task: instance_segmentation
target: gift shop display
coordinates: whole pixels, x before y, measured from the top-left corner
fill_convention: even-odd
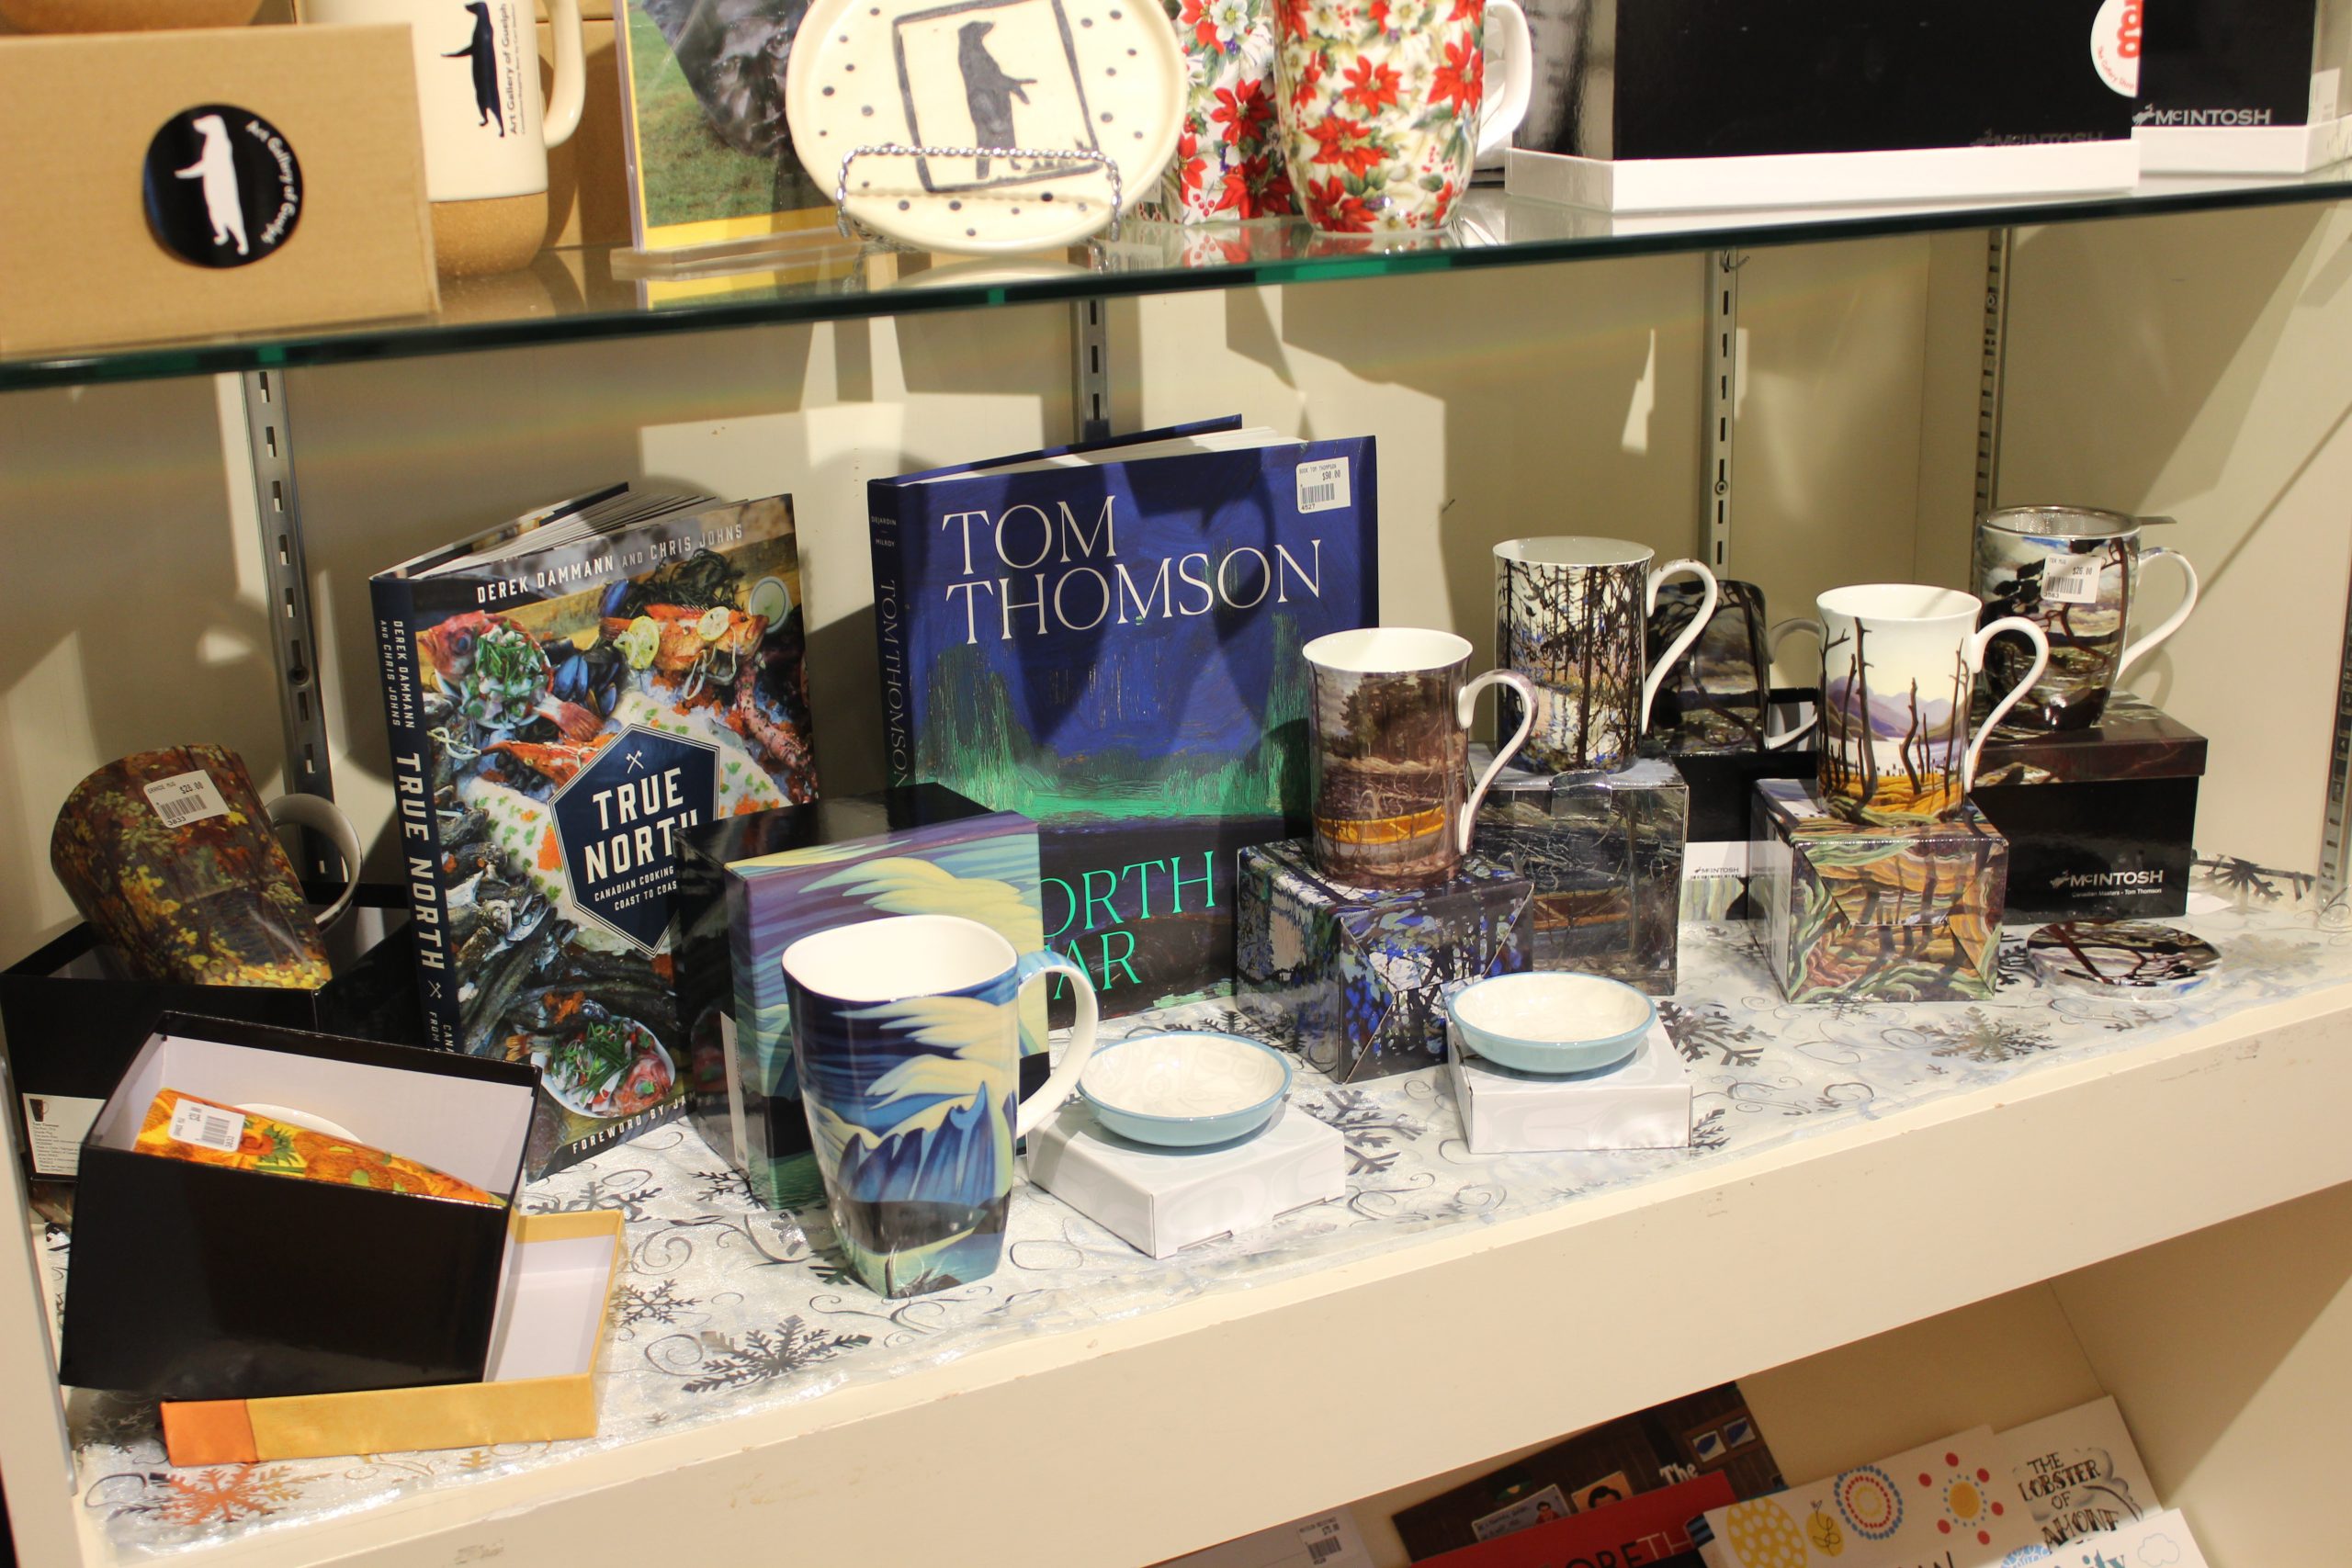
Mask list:
[[[541,0],[549,17],[554,46],[553,92],[543,107],[540,96],[537,29],[532,6],[522,0],[469,0],[460,7],[444,0],[296,0],[300,21],[314,24],[373,24],[406,27],[412,47],[437,268],[451,276],[501,273],[522,267],[538,252],[548,230],[548,150],[565,143],[580,124],[585,104],[585,50],[579,0]]]
[[[1085,964],[1113,1016],[1232,984],[1235,852],[1306,831],[1309,819],[1308,672],[1299,650],[1316,637],[1377,620],[1377,483],[1372,439],[1301,443],[1227,420],[1078,448],[922,472],[869,484],[885,757],[891,783],[934,782],[1040,824],[1047,942]]]
[[[1617,769],[1630,760],[1648,727],[1657,693],[1672,667],[1694,645],[1715,611],[1719,593],[1713,571],[1696,560],[1676,560],[1653,569],[1655,551],[1629,541],[1576,536],[1511,540],[1497,547],[1497,660],[1530,677],[1540,689],[1524,764],[1534,771],[1555,773]],[[1702,601],[1690,624],[1653,666],[1646,654],[1646,626],[1662,583],[1679,573],[1694,577],[1702,583]],[[1503,734],[1522,721],[1521,707],[1507,695],[1498,719]]]
[[[1998,941],[2008,862],[2007,844],[1974,806],[1966,802],[1943,820],[1881,826],[1856,824],[1831,814],[1819,792],[1799,781],[1765,781],[1757,786],[1749,897],[1757,907],[1758,943],[1788,1000],[1800,1003],[1863,998],[1903,1002],[1990,998],[1997,984]]]
[[[2352,58],[2340,11],[2312,0],[2165,0],[2143,17],[2140,79],[2143,100],[2132,123],[2143,170],[2152,173],[2300,175],[2352,154],[2352,125],[2346,122],[2343,75]]]
[[[1987,738],[1971,799],[2009,842],[2011,854],[2007,919],[2012,924],[2056,919],[2169,918],[2186,911],[2199,793],[2208,757],[2207,739],[2128,692],[2117,692],[2107,705],[2092,728],[2041,731],[2003,728]]]
[[[1017,813],[993,813],[938,785],[925,784],[783,807],[691,828],[681,839],[673,935],[680,1008],[691,1055],[691,1114],[696,1130],[716,1154],[745,1176],[753,1198],[773,1208],[821,1208],[824,1201],[792,1049],[791,1010],[780,956],[796,940],[833,926],[904,914],[957,915],[985,924],[1025,957],[1045,949],[1037,829]],[[1023,1088],[1042,1082],[1046,1062],[1046,1003],[1042,991],[1023,992],[1020,1020]]]
[[[1177,147],[1184,113],[1185,67],[1161,0],[973,0],[939,6],[931,0],[813,0],[792,39],[783,94],[793,151],[820,191],[838,197],[845,215],[887,238],[921,248],[971,254],[1023,254],[1075,243],[1100,230],[1150,195]]]
[[[1351,6],[1284,4],[1274,6],[1276,105],[1292,186],[1303,212],[1317,230],[1336,234],[1432,234],[1445,230],[1478,162],[1505,149],[1526,111],[1532,81],[1532,39],[1526,17],[1515,0],[1467,0],[1462,4],[1373,7],[1361,17]],[[1500,61],[1497,76],[1486,74],[1489,51]]]
[[[2193,613],[2199,595],[2199,575],[2185,555],[2142,542],[2143,527],[2171,521],[2068,507],[2029,507],[1994,511],[1979,520],[1975,535],[1974,586],[1990,616],[2021,616],[2041,627],[2047,648],[2047,665],[2009,714],[2007,724],[2021,729],[2077,729],[2097,726],[2113,688],[2144,658],[2175,634]],[[2184,578],[2182,600],[2169,616],[2127,643],[2144,565],[2166,561]],[[1984,681],[1996,693],[2016,685],[2033,661],[2032,650],[2022,638],[1999,637],[1984,651]]]
[[[984,1278],[997,1269],[1004,1244],[1015,1145],[1069,1098],[1095,1044],[1098,1008],[1084,967],[1053,950],[1023,955],[989,926],[955,915],[908,915],[836,927],[798,939],[780,959],[788,982],[794,1055],[837,1240],[860,1281],[887,1298],[922,1295]],[[1057,975],[1076,986],[1078,1021],[1044,1086],[1019,1098],[1020,997],[1029,985]]]
[[[1770,0],[1744,7],[1736,27],[1697,0],[1595,0],[1545,21],[1538,90],[1509,168],[1510,194],[1626,212],[2018,197],[2130,188],[2139,172],[2131,133],[2139,90],[2139,6],[2088,0],[1993,0],[1968,6],[1935,0],[1893,9],[1863,0]]]
[[[1817,629],[1817,624],[1799,618],[1768,627],[1763,593],[1754,583],[1721,579],[1714,611],[1701,622],[1706,602],[1704,583],[1662,582],[1647,619],[1645,645],[1649,666],[1671,671],[1656,694],[1641,749],[1646,755],[1779,750],[1808,736],[1816,720],[1811,716],[1777,733],[1769,733],[1774,695],[1770,671],[1789,634]],[[1670,653],[1694,622],[1703,628],[1679,662]]]
[[[539,1067],[543,1094],[530,1154],[534,1173],[566,1164],[680,1112],[687,1047],[672,985],[671,909],[678,835],[694,826],[816,797],[804,672],[799,564],[788,497],[741,503],[628,492],[625,487],[582,497],[412,560],[372,580],[401,845],[411,885],[422,992],[434,1044]]]
[[[2040,626],[2021,616],[2007,615],[1979,625],[1982,603],[1967,593],[1920,585],[1876,584],[1835,589],[1816,600],[1824,633],[1818,742],[1820,798],[1832,813],[1850,822],[1884,826],[1914,825],[1946,820],[1961,808],[1973,784],[1986,737],[2042,676],[2050,650]],[[2018,635],[2034,649],[2030,661],[2018,667],[1970,739],[1972,702],[1976,676],[1984,667],[1988,647],[2004,633]]]
[[[164,1015],[93,1122],[81,1156],[58,1376],[69,1384],[170,1399],[235,1399],[477,1382],[484,1375],[532,1111],[533,1077],[517,1065],[208,1019]]]
[[[1536,968],[1575,970],[1612,976],[1658,995],[1671,994],[1676,985],[1686,840],[1692,791],[1672,763],[1643,758],[1615,772],[1546,775],[1508,767],[1496,774],[1477,814],[1475,841],[1480,852],[1528,879],[1534,888],[1532,963]],[[1472,748],[1472,766],[1484,767],[1483,749]]]
[[[1283,1029],[1309,1064],[1343,1083],[1434,1066],[1445,1058],[1447,987],[1531,967],[1532,888],[1526,879],[1479,855],[1464,857],[1450,882],[1408,891],[1368,888],[1327,878],[1304,840],[1250,846],[1241,852],[1236,937],[1237,998],[1242,1009]]]
[[[1708,1568],[1905,1568],[1929,1562],[1944,1568],[2001,1568],[2041,1551],[2040,1535],[2010,1474],[2008,1451],[1989,1427],[1980,1427],[1815,1482],[1708,1511],[1702,1555]]]
[[[1503,670],[1470,676],[1471,643],[1449,632],[1384,627],[1326,634],[1300,652],[1310,674],[1309,776],[1315,862],[1319,872],[1336,881],[1369,887],[1417,890],[1454,881],[1469,851],[1481,804],[1496,776],[1528,740],[1536,694],[1527,677]],[[1474,782],[1469,774],[1468,731],[1476,720],[1477,694],[1492,685],[1519,696],[1516,727]]]

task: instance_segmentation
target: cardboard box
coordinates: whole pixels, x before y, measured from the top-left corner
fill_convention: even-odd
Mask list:
[[[1480,807],[1474,842],[1478,852],[1528,879],[1532,886],[1533,967],[1592,973],[1624,981],[1655,995],[1670,995],[1677,986],[1679,921],[1690,791],[1681,775],[1667,761],[1640,758],[1618,773],[1548,775],[1508,769],[1497,777]],[[1486,767],[1487,749],[1472,747],[1473,775]]]
[[[26,38],[0,49],[0,97],[25,135],[11,148],[8,178],[0,181],[0,353],[19,354],[339,323],[428,313],[437,304],[413,61],[405,28],[303,26]],[[300,170],[300,209],[277,247],[242,265],[198,265],[168,249],[150,231],[143,193],[150,145],[166,123],[195,107],[215,105],[257,117],[274,128]],[[266,145],[241,122],[221,143],[223,158]],[[254,214],[248,250],[265,245],[270,219]],[[187,185],[191,193],[211,185],[210,175]]]
[[[1657,1025],[1628,1061],[1597,1072],[1552,1077],[1520,1072],[1483,1059],[1465,1047],[1455,1032],[1449,1030],[1448,1076],[1472,1154],[1688,1148],[1691,1132],[1692,1092],[1679,1057],[1662,1025]]]
[[[1861,827],[1828,815],[1813,785],[1769,779],[1757,785],[1751,880],[1760,949],[1789,1001],[1804,1004],[1851,998],[1901,1002],[1988,999],[1994,993],[2008,855],[2007,843],[1973,803],[1951,821],[1911,828]]]
[[[2344,118],[2343,74],[2352,59],[2352,36],[2339,3],[2332,29],[2326,7],[2306,0],[2165,0],[2147,11],[2143,36],[2141,85],[2143,100],[2134,118],[2134,137],[2144,170],[2158,173],[2298,175],[2352,154],[2352,121]]]
[[[1045,949],[1037,828],[1025,816],[989,810],[938,784],[922,784],[724,818],[682,837],[672,938],[691,1058],[689,1114],[712,1150],[746,1175],[754,1199],[774,1208],[823,1207],[824,1198],[793,1057],[790,1009],[780,957],[790,942],[828,927],[901,914],[958,914],[991,926],[1023,954]],[[1023,998],[1023,1093],[1042,1083],[1046,1070],[1046,998],[1058,983],[1027,988]]]
[[[408,1044],[423,1044],[425,1032],[416,990],[404,889],[365,884],[354,895],[352,911],[324,933],[334,978],[318,990],[256,987],[214,987],[155,982],[128,976],[91,928],[77,925],[0,973],[0,1042],[4,1042],[13,1091],[9,1107],[28,1176],[66,1181],[74,1178],[83,1138],[160,1012],[169,1010]]]
[[[2169,918],[2185,913],[2193,852],[2197,798],[2208,755],[2207,739],[2136,696],[2117,691],[2095,728],[2045,734],[1998,730],[1986,739],[1971,798],[2009,844],[2006,922],[2018,925],[2062,919]]]
[[[1235,927],[1238,1006],[1279,1018],[1295,1029],[1295,1048],[1311,1064],[1341,1083],[1435,1066],[1445,1059],[1447,1026],[1442,990],[1450,985],[1531,968],[1532,885],[1491,860],[1473,853],[1452,882],[1417,891],[1366,889],[1328,880],[1315,867],[1307,840],[1250,846],[1240,852]]]
[[[536,1084],[528,1066],[224,1021],[162,1015],[88,1133],[82,1151],[59,1372],[62,1382],[164,1399],[226,1399],[480,1382],[488,1360],[514,1196],[519,1190]],[[133,1150],[145,1110],[166,1087],[232,1107],[284,1108],[508,1198],[501,1208],[162,1157]]]
[[[514,1215],[508,1264],[485,1377],[474,1383],[275,1398],[162,1403],[161,1416],[168,1455],[174,1465],[189,1466],[549,1441],[597,1436],[595,1363],[606,1334],[611,1289],[624,1257],[623,1215],[615,1210]]]
[[[1810,780],[1817,776],[1818,753],[1801,745],[1775,750],[1696,751],[1663,750],[1657,753],[1670,761],[1689,787],[1689,816],[1682,863],[1684,882],[1679,917],[1685,920],[1736,921],[1753,918],[1756,910],[1749,898],[1751,813],[1756,784],[1760,779]]]
[[[1698,0],[1592,0],[1543,32],[1536,93],[1508,164],[1509,192],[1623,212],[1935,199],[2129,188],[2138,175],[2130,132],[2138,84],[2121,61],[2120,6],[2103,15],[2102,0],[1918,0],[1895,7],[1863,0],[1752,0],[1732,17]]]
[[[1075,1100],[1029,1136],[1024,1168],[1030,1180],[1153,1258],[1165,1258],[1199,1242],[1262,1227],[1286,1213],[1346,1195],[1345,1140],[1330,1126],[1286,1106],[1262,1133],[1242,1143],[1207,1149],[1164,1149],[1138,1144],[1103,1130],[1084,1102]]]

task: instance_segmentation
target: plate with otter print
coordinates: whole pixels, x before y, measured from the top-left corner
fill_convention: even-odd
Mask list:
[[[816,0],[800,27],[787,67],[785,100],[795,148],[812,176],[830,194],[842,179],[842,160],[857,153],[844,182],[848,214],[876,232],[914,247],[974,254],[1007,254],[1071,244],[1112,220],[1114,184],[1100,159],[1115,164],[1122,208],[1146,198],[1174,152],[1182,117],[1183,66],[1171,25],[1159,0]],[[909,150],[888,153],[860,151],[888,145]]]

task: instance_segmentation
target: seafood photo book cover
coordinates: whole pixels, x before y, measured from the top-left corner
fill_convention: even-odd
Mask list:
[[[377,575],[371,582],[391,752],[401,863],[415,919],[419,985],[433,1044],[537,1067],[541,1084],[527,1158],[533,1175],[567,1165],[682,1112],[690,1050],[674,1002],[671,922],[678,835],[701,823],[816,798],[797,554],[789,497],[723,504],[707,497],[638,493],[620,485],[550,507]]]

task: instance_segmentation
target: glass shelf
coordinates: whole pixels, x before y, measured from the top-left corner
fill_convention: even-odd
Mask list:
[[[1460,225],[1442,239],[1399,244],[1315,233],[1300,220],[1190,229],[1130,220],[1118,237],[1041,256],[956,257],[854,242],[827,230],[687,270],[614,246],[548,251],[527,270],[496,278],[444,283],[444,307],[434,316],[247,336],[230,335],[86,352],[0,356],[0,390],[361,361],[758,324],[807,322],[997,305],[1294,283],[1652,254],[1690,253],[1951,229],[1982,228],[2343,199],[2352,196],[2352,164],[2337,164],[2307,175],[2250,179],[2148,176],[2132,191],[2033,201],[1620,215],[1505,196],[1499,186],[1475,188],[1463,201]]]

